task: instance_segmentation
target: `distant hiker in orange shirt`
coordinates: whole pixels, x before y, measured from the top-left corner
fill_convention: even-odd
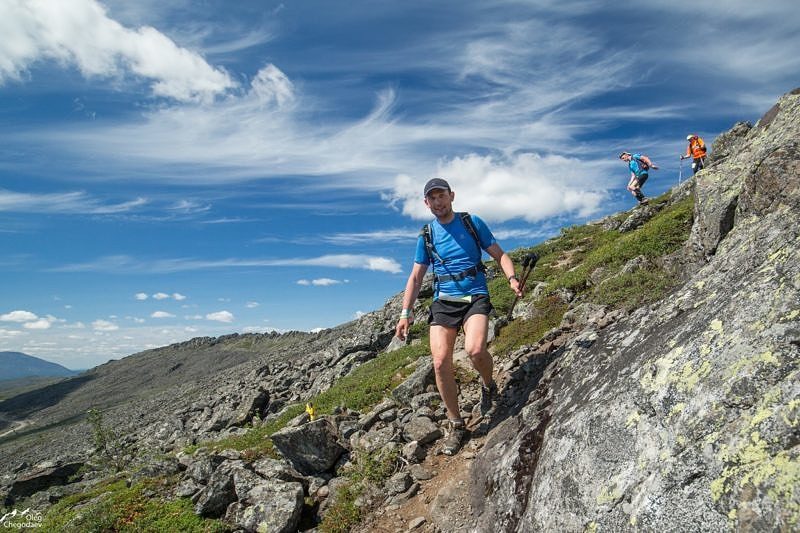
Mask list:
[[[641,188],[649,177],[648,172],[650,168],[655,169],[659,169],[647,156],[639,154],[632,154],[628,152],[622,152],[619,156],[620,159],[628,163],[631,174],[627,188],[638,201],[640,205],[645,205],[650,201],[641,193]]]
[[[681,156],[681,160],[689,158],[693,158],[692,169],[694,175],[700,170],[704,168],[704,162],[707,150],[703,139],[695,134],[689,134],[687,137],[688,145],[686,155]]]

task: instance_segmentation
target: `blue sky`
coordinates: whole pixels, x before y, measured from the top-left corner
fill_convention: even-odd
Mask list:
[[[567,226],[633,207],[634,200],[624,189],[629,173],[616,156],[622,149],[646,153],[659,165],[644,190],[654,196],[677,184],[686,134],[696,132],[709,142],[740,120],[756,121],[784,93],[800,85],[800,13],[794,1],[653,2],[563,1],[243,1],[0,0],[0,350],[22,351],[76,369],[197,336],[332,327],[377,308],[402,289],[411,266],[414,238],[428,216],[420,192],[428,177],[445,176],[456,191],[456,208],[482,215],[506,249],[537,243]]]

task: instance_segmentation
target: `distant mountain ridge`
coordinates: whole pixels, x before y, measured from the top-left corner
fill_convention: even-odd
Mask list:
[[[31,377],[66,377],[76,375],[78,372],[69,369],[61,365],[19,352],[4,351],[0,353],[0,380],[10,380]]]

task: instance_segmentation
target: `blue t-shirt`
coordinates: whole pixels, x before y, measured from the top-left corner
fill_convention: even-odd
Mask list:
[[[633,154],[629,163],[629,169],[633,172],[635,176],[640,177],[641,175],[648,174],[648,170],[643,168],[643,166],[640,161],[641,154]]]
[[[432,242],[437,254],[446,261],[444,265],[434,257],[433,262],[434,273],[438,275],[454,275],[474,267],[480,262],[482,254],[470,232],[464,225],[457,212],[452,222],[443,225],[436,218],[431,224],[431,232]],[[488,294],[485,274],[479,271],[476,276],[469,276],[459,281],[454,280],[437,283],[437,289],[434,298],[438,299],[440,294],[458,298],[470,295]],[[485,223],[478,216],[470,215],[479,237],[481,248],[485,250],[497,241]],[[415,263],[426,265],[430,264],[423,236],[419,235],[415,256]]]

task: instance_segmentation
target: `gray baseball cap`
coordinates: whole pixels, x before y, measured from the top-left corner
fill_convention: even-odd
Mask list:
[[[450,191],[451,189],[447,181],[441,178],[433,178],[427,182],[424,188],[424,196],[427,196],[429,192],[435,189],[445,189]]]

